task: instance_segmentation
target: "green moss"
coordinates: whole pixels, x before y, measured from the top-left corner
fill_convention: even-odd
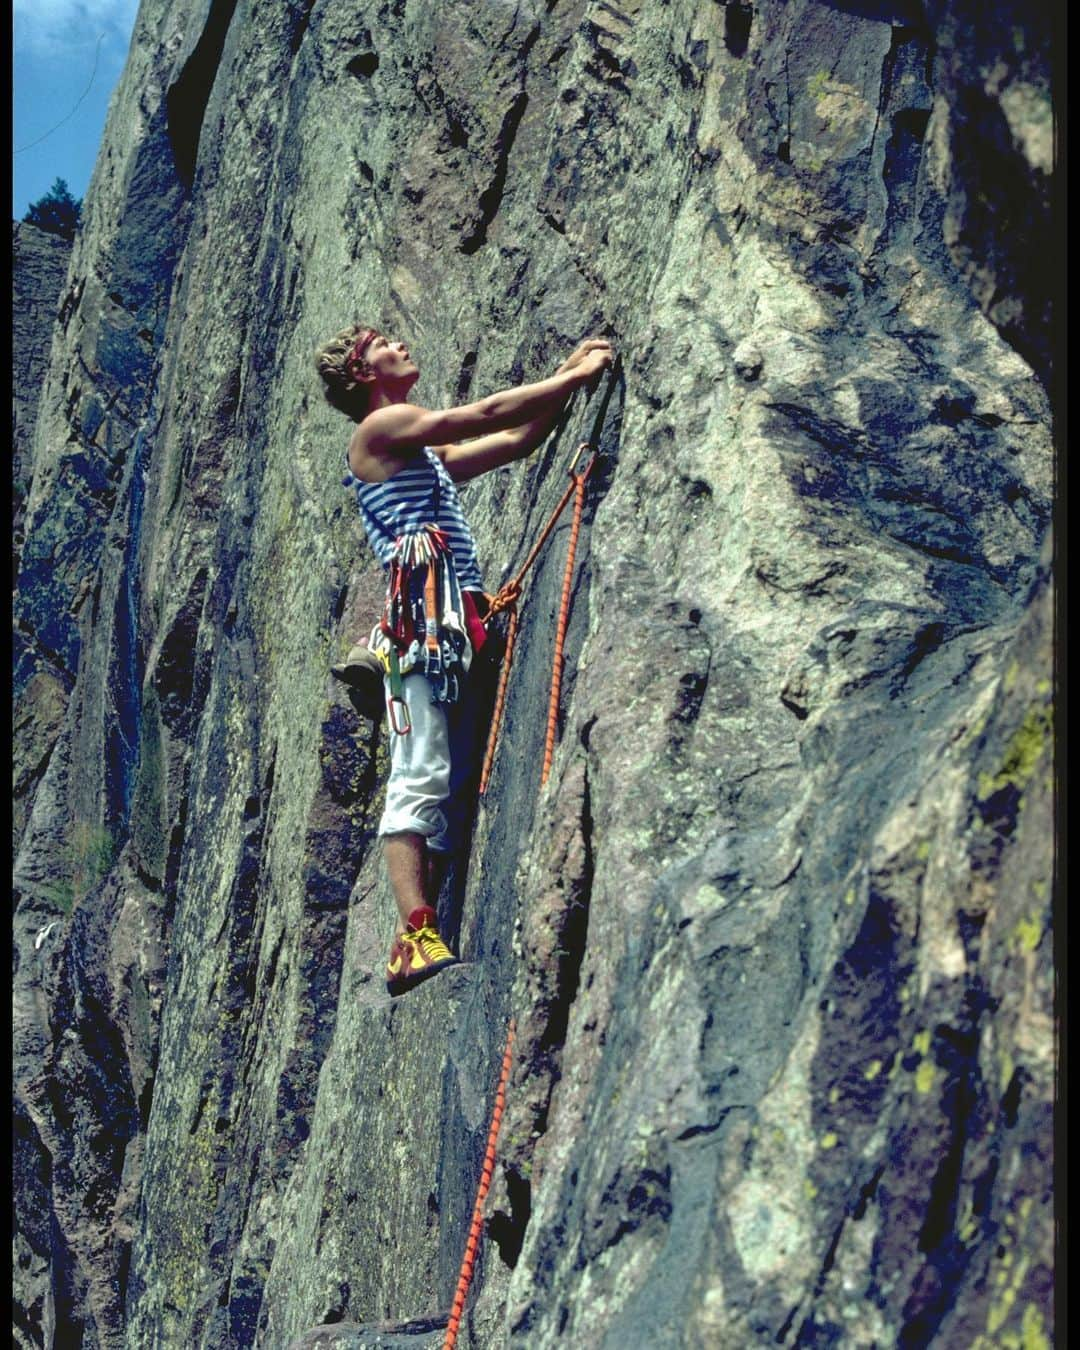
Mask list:
[[[1042,1315],[1038,1308],[1029,1303],[1024,1310],[1021,1323],[1022,1350],[1049,1350],[1050,1342],[1045,1333]]]
[[[1030,779],[1045,749],[1052,730],[1052,706],[1039,703],[1030,707],[1021,725],[1009,740],[1003,762],[996,774],[985,772],[979,774],[977,793],[979,800],[985,801],[995,793],[1008,786],[1023,788]]]
[[[1032,952],[1038,946],[1042,936],[1042,927],[1038,920],[1032,917],[1027,917],[1020,920],[1015,926],[1012,936],[1014,943],[1023,951]]]
[[[830,81],[829,72],[820,68],[816,73],[807,80],[807,90],[811,97],[816,100],[822,96],[827,91]]]
[[[66,913],[70,913],[74,904],[74,891],[70,882],[48,882],[39,887],[41,896],[61,908]]]
[[[111,868],[116,856],[116,846],[110,831],[95,823],[76,820],[70,835],[68,849],[71,870],[69,883],[57,886],[54,897],[62,904],[61,895],[68,901],[63,907],[69,911],[98,885]]]

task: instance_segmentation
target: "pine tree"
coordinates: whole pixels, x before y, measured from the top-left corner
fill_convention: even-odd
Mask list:
[[[47,232],[56,234],[68,240],[73,239],[80,220],[82,202],[73,198],[64,179],[58,177],[48,192],[30,206],[23,220]]]

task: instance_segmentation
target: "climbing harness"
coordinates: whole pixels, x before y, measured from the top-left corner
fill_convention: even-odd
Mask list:
[[[577,447],[568,470],[571,481],[518,573],[499,590],[492,602],[489,618],[505,609],[510,613],[505,648],[487,745],[480,778],[479,794],[484,796],[489,781],[501,723],[519,619],[517,605],[521,596],[523,578],[535,561],[571,498],[576,498],[556,638],[541,786],[547,781],[553,756],[561,680],[561,672],[576,547],[586,496],[586,482],[598,458],[595,450],[582,472],[575,472],[582,454],[591,448],[587,440]]]
[[[453,1350],[456,1340],[478,1252],[480,1232],[483,1218],[483,1209],[494,1170],[497,1138],[505,1105],[505,1094],[509,1075],[515,1031],[515,1023],[512,1018],[509,1025],[481,1175],[463,1260],[449,1318],[443,1350]]]
[[[447,532],[431,523],[418,530],[397,537],[390,564],[384,610],[374,648],[388,673],[390,685],[389,713],[392,730],[401,736],[411,731],[411,722],[402,692],[402,675],[420,668],[431,686],[433,703],[456,703],[461,691],[461,678],[471,664],[472,650],[466,629],[466,609]]]

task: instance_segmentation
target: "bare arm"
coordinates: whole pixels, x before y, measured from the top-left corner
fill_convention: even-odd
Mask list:
[[[376,410],[364,422],[366,446],[373,455],[399,457],[425,446],[445,446],[460,439],[481,436],[556,414],[574,389],[586,382],[592,373],[577,366],[538,382],[499,392],[473,403],[440,410],[430,410],[407,403],[399,403]]]
[[[565,398],[541,414],[507,430],[482,436],[463,445],[449,444],[435,449],[454,481],[466,481],[488,471],[525,458],[544,441],[552,429],[565,403]],[[603,339],[586,339],[557,370],[557,375],[586,364],[586,382],[596,376],[612,359],[611,345]]]

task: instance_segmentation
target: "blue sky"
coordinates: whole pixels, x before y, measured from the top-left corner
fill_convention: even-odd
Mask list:
[[[12,215],[21,220],[31,202],[41,197],[58,177],[65,179],[74,197],[84,197],[101,140],[108,104],[125,62],[139,0],[13,0],[13,130]]]

